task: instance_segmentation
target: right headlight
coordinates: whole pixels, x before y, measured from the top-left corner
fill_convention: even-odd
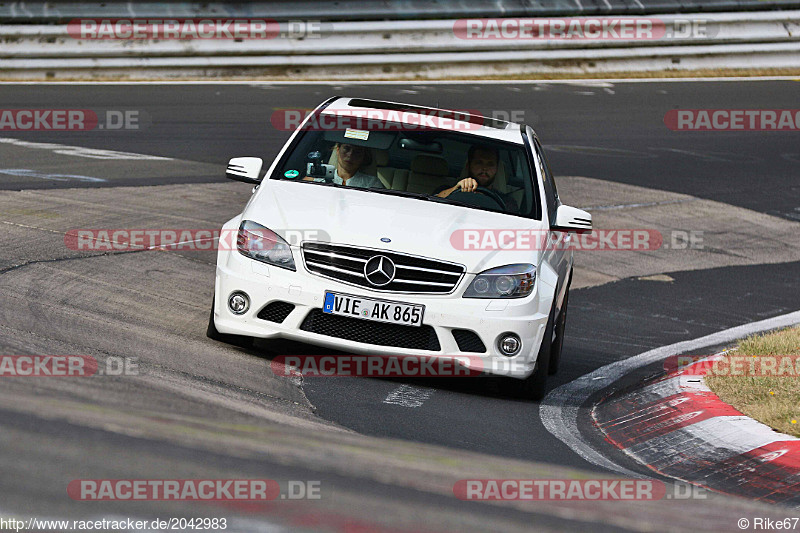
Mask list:
[[[246,220],[241,223],[237,237],[237,249],[243,255],[252,259],[294,271],[296,270],[295,264],[290,246],[281,236],[269,229],[252,221]]]
[[[533,291],[536,275],[536,267],[531,264],[513,264],[487,270],[477,275],[473,280],[463,295],[464,298],[522,298],[528,296]]]

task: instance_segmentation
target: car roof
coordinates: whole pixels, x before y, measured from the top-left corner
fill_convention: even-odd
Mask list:
[[[321,114],[348,114],[352,113],[364,116],[371,111],[380,110],[385,112],[388,119],[392,111],[401,112],[396,116],[409,118],[428,116],[432,115],[452,118],[454,123],[458,123],[468,127],[455,127],[450,129],[469,135],[519,144],[523,143],[521,124],[495,119],[465,110],[449,110],[402,103],[350,97],[338,97],[321,110]],[[417,124],[420,122],[412,121],[409,124]]]

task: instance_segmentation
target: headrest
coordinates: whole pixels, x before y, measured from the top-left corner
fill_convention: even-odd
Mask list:
[[[411,172],[441,176],[445,176],[449,175],[449,167],[445,159],[437,156],[423,155],[417,155],[413,160],[410,168]]]

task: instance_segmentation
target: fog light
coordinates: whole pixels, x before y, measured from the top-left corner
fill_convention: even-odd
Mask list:
[[[512,356],[517,354],[520,350],[522,345],[521,340],[516,334],[508,333],[500,337],[498,343],[498,347],[502,354],[506,356]]]
[[[233,292],[229,298],[228,302],[229,308],[233,314],[240,315],[246,313],[250,306],[249,297],[245,293],[241,292]]]

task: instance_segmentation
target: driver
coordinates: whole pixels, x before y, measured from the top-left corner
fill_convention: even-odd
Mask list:
[[[445,198],[458,189],[463,192],[475,192],[479,186],[492,190],[505,200],[507,210],[518,209],[515,202],[505,194],[492,188],[499,167],[499,153],[496,148],[484,145],[474,145],[469,148],[467,159],[467,165],[468,177],[461,180],[452,187],[442,186],[435,194],[439,197]]]
[[[382,182],[375,176],[365,173],[361,169],[367,167],[371,162],[371,155],[366,147],[342,143],[336,143],[334,147],[337,157],[333,183],[340,185],[368,188],[385,188]],[[306,180],[313,179],[313,181],[324,182],[325,178],[317,178],[305,177]]]

